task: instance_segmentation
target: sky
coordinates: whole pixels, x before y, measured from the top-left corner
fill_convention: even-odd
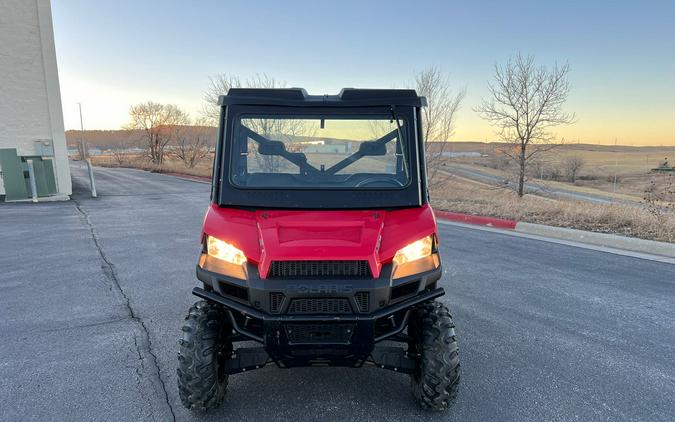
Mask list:
[[[208,1],[52,0],[55,40],[66,129],[80,129],[77,101],[82,103],[84,129],[117,129],[127,123],[130,105],[149,100],[177,105],[198,118],[210,77],[221,72],[246,78],[262,72],[295,87],[305,87],[310,94],[335,94],[343,87],[393,88],[410,86],[416,72],[435,65],[448,75],[454,89],[467,89],[452,140],[496,140],[494,129],[473,110],[488,95],[487,83],[493,76],[495,63],[502,63],[515,54],[534,55],[538,64],[569,63],[572,90],[565,108],[577,115],[576,124],[555,129],[556,135],[568,142],[637,145],[675,145],[675,1],[365,1]]]

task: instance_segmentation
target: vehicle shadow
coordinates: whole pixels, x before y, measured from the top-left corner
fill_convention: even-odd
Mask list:
[[[258,371],[231,376],[227,394],[222,407],[209,414],[190,414],[179,402],[175,404],[177,419],[190,418],[207,421],[214,420],[319,420],[323,421],[340,420],[443,420],[453,419],[453,409],[443,412],[426,412],[417,407],[410,392],[410,376],[370,367],[358,368],[303,368],[283,369],[267,367]]]

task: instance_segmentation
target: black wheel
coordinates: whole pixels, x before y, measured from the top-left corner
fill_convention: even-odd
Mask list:
[[[424,304],[422,308],[418,310],[408,329],[410,335],[413,339],[413,343],[409,346],[413,355],[417,356],[418,364],[416,372],[411,375],[412,392],[416,401],[422,409],[437,410],[444,410],[453,405],[456,398],[459,381],[459,356],[453,320],[447,308],[439,302],[433,301]]]
[[[183,405],[187,408],[193,410],[204,411],[218,407],[222,402],[224,398],[228,381],[228,377],[223,368],[223,362],[232,355],[232,343],[230,339],[231,330],[225,313],[221,306],[204,301],[198,301],[190,308],[182,328],[182,337],[179,341],[178,364],[177,372],[179,395]]]

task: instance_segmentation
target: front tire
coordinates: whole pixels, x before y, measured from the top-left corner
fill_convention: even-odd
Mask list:
[[[413,397],[421,408],[431,410],[444,410],[453,405],[456,399],[459,382],[459,361],[458,346],[454,329],[455,327],[449,310],[441,302],[431,301],[423,305],[409,327],[409,333],[414,341],[412,348],[418,359],[418,366],[416,372],[411,375]]]
[[[225,312],[221,306],[205,301],[200,301],[191,306],[182,329],[182,337],[179,341],[178,364],[177,374],[179,394],[182,403],[187,409],[201,411],[205,411],[216,408],[222,404],[225,395],[228,382],[228,376],[223,369],[223,362],[232,355],[232,343],[230,339],[231,330]]]

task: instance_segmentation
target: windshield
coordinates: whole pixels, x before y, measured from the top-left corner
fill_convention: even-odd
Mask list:
[[[387,188],[404,188],[410,181],[407,146],[405,141],[406,125],[405,120],[391,116],[374,116],[316,115],[306,116],[271,114],[243,114],[235,121],[232,152],[231,181],[235,186],[258,188],[342,188],[350,189]]]

